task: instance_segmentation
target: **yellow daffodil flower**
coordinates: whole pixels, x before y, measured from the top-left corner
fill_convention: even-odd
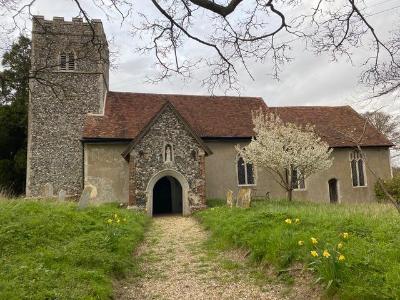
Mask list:
[[[310,252],[313,257],[318,257],[318,255],[317,251],[314,250]]]
[[[304,244],[304,241],[300,240],[299,242],[298,240],[298,245],[301,246],[305,245]]]
[[[292,223],[292,220],[288,218],[288,219],[285,220],[285,223],[290,224]]]
[[[107,222],[109,224],[111,224],[113,222],[112,219],[108,219]]]
[[[349,233],[345,232],[344,231],[342,235],[344,239],[348,239],[349,237]]]
[[[295,221],[296,224],[299,224],[300,223],[300,219],[296,218]]]
[[[338,260],[340,261],[344,261],[345,260],[345,256],[341,254],[340,256],[339,254]]]
[[[325,249],[323,252],[323,256],[326,258],[329,258],[331,256],[329,252],[327,252],[329,251]]]
[[[338,249],[342,249],[343,247],[343,243],[339,243],[337,246]]]
[[[312,237],[311,238],[312,245],[313,244],[315,245],[318,244],[318,240],[316,238]]]
[[[117,219],[116,222],[119,223],[120,223],[120,219]]]

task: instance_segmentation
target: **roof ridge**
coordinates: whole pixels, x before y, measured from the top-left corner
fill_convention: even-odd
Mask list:
[[[156,93],[136,92],[129,92],[113,91],[109,91],[106,93],[121,94],[142,95],[147,95],[168,96],[184,96],[196,97],[213,98],[226,98],[245,99],[247,98],[261,100],[265,102],[263,98],[259,96],[239,96],[219,95],[207,95],[187,94],[166,93]]]
[[[353,108],[349,105],[339,105],[335,106],[317,105],[318,106],[310,105],[297,105],[299,106],[292,105],[294,106],[288,105],[290,106],[268,106],[269,109],[280,108],[349,108],[347,107]]]

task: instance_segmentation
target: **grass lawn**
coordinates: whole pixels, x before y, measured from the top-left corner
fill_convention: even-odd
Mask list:
[[[235,247],[245,248],[251,250],[251,258],[258,263],[271,265],[275,267],[279,274],[285,275],[288,268],[296,262],[301,262],[315,274],[316,281],[325,286],[328,296],[334,295],[342,299],[400,299],[400,216],[391,206],[375,204],[341,205],[316,204],[302,202],[271,201],[255,203],[251,209],[216,207],[197,213],[197,217],[212,233],[211,241],[216,247],[224,249]],[[213,205],[219,203],[214,199]]]
[[[91,207],[78,211],[75,204],[59,203],[48,201],[0,200],[0,299],[110,299],[112,295],[112,280],[123,276],[128,272],[135,269],[135,263],[132,258],[132,252],[142,238],[145,227],[149,219],[143,214],[122,209],[115,205],[105,205],[97,207]]]

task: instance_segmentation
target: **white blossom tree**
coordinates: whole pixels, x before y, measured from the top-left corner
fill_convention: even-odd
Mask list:
[[[299,181],[303,181],[311,175],[329,168],[332,164],[333,159],[330,155],[332,151],[326,142],[322,141],[320,137],[315,133],[313,126],[309,125],[303,127],[292,123],[285,123],[275,114],[261,111],[253,112],[253,122],[255,135],[247,146],[243,147],[237,145],[236,149],[244,160],[268,171],[279,185],[287,191],[287,198],[292,201],[292,194],[294,187],[299,186]]]

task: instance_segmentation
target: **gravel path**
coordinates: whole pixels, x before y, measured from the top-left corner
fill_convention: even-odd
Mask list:
[[[210,256],[203,246],[207,238],[207,234],[194,218],[177,216],[155,217],[152,225],[147,234],[144,242],[138,251],[142,271],[144,275],[133,280],[118,283],[116,287],[116,299],[188,299],[192,300],[205,299],[286,299],[282,295],[282,286],[275,283],[257,285],[245,268],[236,267],[235,262],[230,262],[222,257],[218,261]],[[225,261],[225,267],[220,263]]]

